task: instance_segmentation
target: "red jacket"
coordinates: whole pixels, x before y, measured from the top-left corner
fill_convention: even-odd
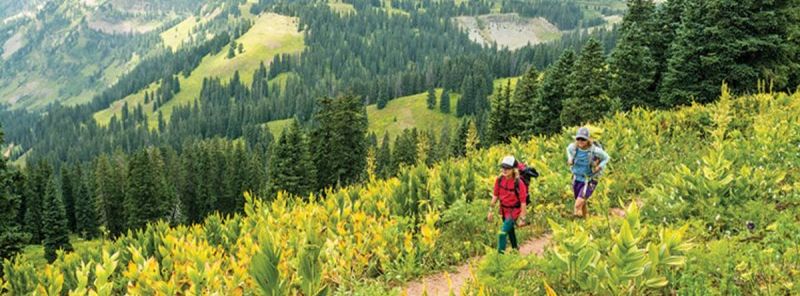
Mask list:
[[[527,187],[522,180],[517,180],[517,190],[515,191],[515,179],[508,179],[504,177],[501,177],[496,180],[493,193],[497,196],[500,202],[500,213],[504,220],[510,218],[516,220],[519,216],[521,212],[521,207],[526,205],[524,197],[527,196]],[[518,203],[520,207],[516,207]]]

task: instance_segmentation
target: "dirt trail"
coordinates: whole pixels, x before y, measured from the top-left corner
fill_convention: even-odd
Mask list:
[[[423,279],[408,283],[405,289],[406,294],[410,296],[417,296],[423,294],[423,285],[427,291],[427,294],[432,296],[439,295],[448,295],[450,291],[450,286],[448,285],[447,276],[449,275],[455,295],[460,295],[461,288],[465,285],[470,276],[469,267],[472,264],[481,260],[482,256],[472,258],[465,263],[457,267],[454,273],[450,274],[445,272],[432,275],[423,278]],[[551,236],[549,233],[544,235],[527,241],[520,246],[520,254],[527,255],[534,253],[539,256],[543,254],[546,245],[550,242]]]
[[[435,296],[442,295],[449,295],[450,289],[447,278],[449,276],[453,291],[455,295],[460,295],[461,289],[466,283],[470,276],[469,267],[473,264],[481,260],[483,256],[477,256],[468,260],[468,262],[458,266],[452,274],[445,272],[430,275],[418,280],[413,281],[406,284],[404,289],[405,295],[412,296],[419,296],[423,294],[423,287],[427,291],[427,295]],[[524,255],[535,254],[542,257],[546,246],[551,242],[551,234],[548,233],[542,236],[531,239],[523,243],[520,247],[520,254]],[[612,216],[625,217],[625,210],[618,208],[612,208],[609,211]],[[641,207],[641,201],[636,200],[636,203]]]

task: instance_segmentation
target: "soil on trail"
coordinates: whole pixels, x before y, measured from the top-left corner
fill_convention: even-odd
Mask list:
[[[482,256],[472,258],[467,262],[457,267],[454,273],[450,274],[446,272],[436,274],[425,277],[423,279],[408,283],[405,289],[406,294],[410,296],[414,296],[423,295],[423,286],[429,295],[449,295],[450,289],[447,278],[449,276],[452,286],[453,291],[455,295],[460,295],[461,289],[466,283],[470,276],[469,268],[471,264],[479,262]],[[540,257],[544,252],[546,245],[550,243],[551,236],[549,233],[544,235],[527,241],[520,246],[520,254],[524,255],[535,254]]]
[[[482,256],[469,258],[468,262],[458,266],[453,273],[443,272],[427,276],[421,279],[410,282],[406,284],[404,289],[405,295],[412,296],[418,296],[423,295],[423,291],[427,291],[427,295],[435,296],[440,295],[449,295],[451,286],[455,295],[460,295],[461,289],[466,283],[470,276],[470,266],[481,260]],[[542,236],[531,239],[523,243],[520,247],[520,255],[526,255],[535,254],[542,257],[545,249],[551,240],[551,234],[547,233]],[[612,208],[609,211],[612,216],[621,217],[625,217],[625,210],[618,208]],[[641,200],[636,200],[637,205],[641,206]],[[450,280],[448,284],[448,276]]]

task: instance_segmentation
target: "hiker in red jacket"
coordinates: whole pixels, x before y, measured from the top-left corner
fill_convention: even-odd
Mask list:
[[[503,222],[502,228],[498,236],[498,252],[503,253],[506,247],[506,239],[510,240],[512,248],[518,249],[517,239],[514,231],[515,225],[524,226],[525,220],[527,201],[527,187],[520,177],[519,169],[525,167],[521,163],[517,163],[513,156],[505,156],[501,162],[502,172],[495,182],[492,198],[487,219],[492,222],[495,202],[499,200],[500,207],[499,212]]]

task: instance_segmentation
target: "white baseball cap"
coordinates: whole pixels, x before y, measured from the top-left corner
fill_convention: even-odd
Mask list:
[[[514,157],[509,155],[504,157],[501,162],[501,167],[506,168],[513,168],[515,163],[516,162]]]

